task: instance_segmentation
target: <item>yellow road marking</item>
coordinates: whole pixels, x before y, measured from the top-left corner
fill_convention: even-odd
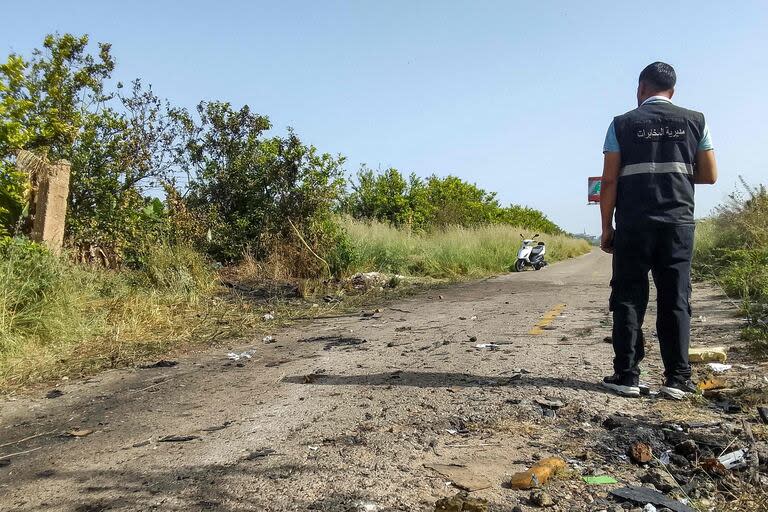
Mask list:
[[[556,317],[560,315],[566,306],[566,304],[558,304],[545,314],[537,324],[530,330],[528,334],[533,335],[539,335],[543,333],[543,328],[549,325]]]

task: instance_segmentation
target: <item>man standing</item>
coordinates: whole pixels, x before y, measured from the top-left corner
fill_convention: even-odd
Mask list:
[[[671,102],[677,76],[670,65],[655,61],[641,72],[637,92],[638,108],[614,118],[608,130],[604,147],[604,167],[601,186],[602,250],[613,254],[613,273],[610,306],[613,316],[614,375],[603,380],[603,385],[625,396],[639,397],[639,365],[644,356],[644,340],[642,326],[649,296],[649,271],[653,277],[657,292],[657,330],[664,367],[664,384],[660,392],[673,399],[681,399],[696,389],[690,379],[691,371],[688,359],[691,311],[690,306],[690,274],[694,235],[694,184],[714,184],[717,178],[717,168],[710,136],[703,114],[676,106]],[[613,229],[614,210],[617,224]]]

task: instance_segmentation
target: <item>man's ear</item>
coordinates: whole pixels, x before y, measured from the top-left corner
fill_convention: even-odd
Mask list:
[[[673,88],[669,90],[669,97],[670,99],[674,96],[675,90],[674,88]]]

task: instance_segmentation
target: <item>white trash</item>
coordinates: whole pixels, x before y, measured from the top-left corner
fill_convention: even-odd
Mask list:
[[[248,351],[244,352],[238,353],[233,352],[229,352],[227,355],[228,359],[236,361],[240,361],[242,359],[251,359],[253,354],[256,351]]]

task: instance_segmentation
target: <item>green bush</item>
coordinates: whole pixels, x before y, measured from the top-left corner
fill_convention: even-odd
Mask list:
[[[69,257],[57,257],[41,246],[20,238],[7,238],[0,241],[0,389],[72,374],[129,363],[145,355],[160,352],[190,328],[184,316],[202,298],[213,293],[214,274],[203,256],[184,246],[160,247],[147,252],[145,265],[141,269],[116,271],[73,263]]]
[[[72,272],[68,263],[50,253],[41,246],[23,239],[9,238],[0,243],[0,353],[18,350],[20,345],[29,342],[42,344],[63,343],[77,338],[90,321],[82,315],[83,304],[87,302],[91,288],[89,280],[80,272]]]
[[[424,181],[413,174],[406,180],[398,170],[391,168],[379,173],[364,166],[357,174],[356,180],[352,184],[352,189],[343,202],[342,210],[356,219],[384,222],[397,227],[406,227],[418,231],[426,231],[454,226],[473,227],[489,224],[506,224],[512,226],[524,226],[528,229],[548,234],[563,234],[562,230],[538,210],[517,205],[502,208],[493,192],[488,192],[455,176],[439,177],[433,174]]]
[[[215,282],[215,276],[210,265],[202,254],[188,246],[180,245],[160,245],[149,248],[144,255],[144,263],[137,273],[139,284],[159,290],[194,297],[211,290]]]
[[[345,158],[319,153],[315,147],[304,144],[292,130],[284,137],[267,137],[263,134],[272,127],[268,118],[252,112],[247,105],[237,110],[225,102],[203,102],[198,107],[199,123],[186,113],[184,122],[188,135],[184,165],[192,176],[188,206],[207,221],[211,238],[209,249],[213,256],[229,261],[238,260],[247,252],[259,259],[268,258],[270,249],[284,248],[286,243],[296,239],[294,228],[300,228],[305,239],[325,236],[318,230],[329,225],[325,223],[343,188],[342,166]]]
[[[744,332],[744,337],[757,352],[768,356],[768,331],[766,327],[768,296],[768,192],[764,186],[752,187],[743,182],[743,191],[731,194],[726,202],[717,209],[715,215],[698,223],[694,256],[694,273],[699,277],[716,280],[727,294],[741,300],[750,325]]]

